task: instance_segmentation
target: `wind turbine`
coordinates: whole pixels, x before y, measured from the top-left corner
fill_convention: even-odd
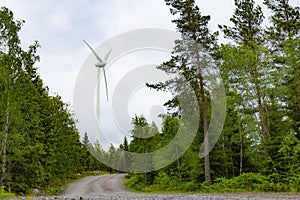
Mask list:
[[[85,40],[83,40],[86,45],[87,45],[94,55],[98,61],[95,65],[98,68],[97,73],[97,92],[96,107],[96,111],[97,115],[99,118],[100,119],[100,84],[100,68],[104,69],[103,70],[103,73],[105,82],[106,94],[107,100],[108,102],[108,89],[106,76],[105,67],[107,63],[106,62],[112,50],[111,48],[108,53],[105,55],[103,61],[100,57],[93,49]]]

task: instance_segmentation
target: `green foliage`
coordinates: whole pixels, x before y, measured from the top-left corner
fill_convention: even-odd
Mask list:
[[[260,174],[252,173],[245,173],[241,175],[230,179],[220,178],[216,179],[214,184],[213,185],[208,187],[203,184],[202,186],[203,190],[207,190],[207,192],[252,192],[263,191],[267,191],[267,190],[269,186],[269,182],[268,178]]]
[[[233,39],[236,42],[242,43],[247,46],[251,46],[256,43],[260,44],[262,41],[262,30],[260,26],[263,21],[264,17],[260,6],[256,5],[254,0],[235,0],[235,4],[236,8],[235,8],[233,17],[229,19],[234,25],[233,27],[229,27],[225,25],[219,26],[222,30],[227,38]]]
[[[47,87],[44,86],[42,80],[37,72],[36,63],[40,59],[36,52],[40,45],[36,42],[26,50],[21,49],[18,33],[21,29],[22,21],[14,21],[13,13],[4,7],[0,9],[0,126],[0,157],[1,161],[0,168],[0,186],[5,186],[15,193],[24,195],[32,189],[44,190],[55,185],[62,180],[66,179],[70,174],[83,171],[84,157],[87,151],[82,146],[80,142],[79,134],[76,128],[76,122],[68,105],[62,101],[60,96],[51,96]]]
[[[56,195],[62,192],[62,191],[61,187],[52,187],[48,188],[44,191],[49,195],[52,195],[50,196]]]
[[[277,44],[279,44],[287,38],[291,38],[298,35],[299,37],[300,21],[300,8],[298,7],[293,7],[293,6],[289,4],[289,0],[282,1],[280,0],[264,0],[264,4],[270,9],[272,13],[271,20],[272,24],[271,25],[266,31],[268,38],[269,39],[270,39],[272,43],[275,43],[274,47],[277,49],[281,47]]]
[[[0,196],[1,200],[3,198],[15,198],[16,197],[14,193],[9,192],[5,191],[5,187],[3,186],[1,186],[0,189]]]
[[[231,20],[234,26],[219,25],[226,38],[231,40],[229,44],[222,44],[216,53],[215,34],[210,34],[207,28],[210,17],[200,15],[200,9],[193,0],[166,0],[166,4],[171,7],[171,14],[179,17],[173,21],[177,24],[177,29],[182,35],[182,40],[176,41],[172,59],[157,67],[169,74],[176,74],[175,78],[164,83],[152,84],[146,84],[151,88],[158,90],[170,90],[174,96],[172,100],[164,104],[175,111],[172,116],[166,115],[164,119],[162,131],[156,139],[148,142],[146,147],[142,141],[133,137],[133,141],[129,145],[135,146],[131,150],[145,152],[145,148],[150,149],[161,148],[173,140],[178,130],[181,114],[178,96],[186,93],[184,84],[176,84],[184,79],[191,85],[196,93],[200,109],[203,113],[201,90],[199,86],[199,75],[195,63],[199,63],[191,41],[195,41],[200,44],[201,48],[218,60],[218,67],[225,86],[227,105],[227,113],[223,132],[209,157],[213,185],[207,186],[205,168],[205,164],[198,156],[199,146],[203,141],[204,116],[199,116],[200,120],[199,131],[189,149],[169,166],[154,172],[142,174],[131,174],[127,182],[129,187],[141,191],[161,191],[234,192],[299,192],[300,156],[300,105],[299,30],[300,8],[289,5],[289,1],[273,0],[265,0],[264,4],[271,10],[270,27],[263,28],[262,24],[264,17],[261,7],[253,0],[235,0],[236,7]],[[163,163],[177,152],[171,150],[167,157],[154,157],[153,164]],[[151,133],[150,128],[134,129],[146,135]],[[192,111],[190,117],[195,118]],[[137,164],[132,161],[131,165]],[[207,102],[211,103],[208,97]]]
[[[219,25],[226,38],[231,40],[231,44],[222,44],[220,49],[216,43],[217,33],[210,33],[208,27],[210,16],[201,15],[200,9],[193,0],[165,0],[172,14],[179,17],[173,21],[182,35],[181,40],[176,41],[171,59],[157,67],[169,74],[175,74],[174,78],[164,83],[146,84],[151,88],[158,90],[170,90],[174,96],[166,105],[173,111],[171,115],[164,115],[161,132],[154,123],[150,123],[142,116],[135,116],[132,120],[133,129],[130,143],[125,136],[123,144],[117,148],[112,145],[106,153],[97,140],[92,146],[86,133],[81,144],[73,114],[68,105],[62,101],[60,96],[51,96],[37,72],[36,62],[40,60],[37,51],[40,45],[36,41],[26,50],[22,49],[18,35],[24,22],[14,20],[13,13],[6,8],[0,8],[0,171],[0,198],[14,197],[13,192],[23,196],[34,188],[53,195],[61,191],[60,186],[82,176],[83,171],[102,170],[116,172],[120,169],[148,168],[161,166],[172,157],[177,158],[170,165],[156,171],[128,175],[124,182],[130,188],[136,191],[229,192],[300,192],[300,71],[299,8],[290,6],[287,1],[275,0],[263,0],[272,13],[270,27],[264,29],[261,25],[264,18],[261,7],[255,4],[255,0],[235,0],[236,9],[231,19],[233,26]],[[207,70],[206,62],[215,62],[218,58],[218,67],[226,89],[227,115],[222,135],[213,149],[204,161],[198,157],[199,148],[204,139],[209,121],[211,97],[207,95],[210,91],[201,71]],[[185,141],[173,141],[183,122],[181,117],[185,111],[179,105],[179,96],[190,96],[189,85],[193,88],[197,97],[196,102],[203,115],[195,116],[195,107],[187,106],[189,119],[199,119],[199,126],[197,134],[193,142],[183,155],[178,153]],[[169,144],[172,140],[174,144],[162,156],[156,155],[147,160],[142,157],[132,157],[121,150],[139,153],[152,152]],[[111,164],[112,168],[103,165],[97,161],[103,159]],[[211,59],[207,60],[203,54],[211,55]],[[211,178],[213,184],[208,186]],[[191,102],[184,103],[191,106]]]
[[[132,174],[129,178],[125,183],[125,185],[134,191],[143,191],[143,189],[145,186],[144,181],[142,176],[137,174]]]

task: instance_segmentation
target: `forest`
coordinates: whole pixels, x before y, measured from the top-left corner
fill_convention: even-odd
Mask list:
[[[35,42],[25,50],[20,47],[21,42],[18,33],[25,22],[14,20],[13,12],[3,6],[0,10],[0,123],[0,157],[1,161],[0,186],[0,198],[2,198],[1,194],[7,191],[21,195],[25,195],[33,189],[37,189],[50,194],[60,190],[59,188],[65,179],[70,179],[79,173],[99,168],[100,164],[95,164],[93,169],[89,166],[92,161],[97,162],[91,156],[84,145],[85,143],[80,141],[80,136],[76,126],[76,122],[73,112],[68,104],[64,103],[59,95],[50,96],[48,87],[44,85],[43,80],[37,72],[36,64],[39,60],[37,53],[39,47],[39,43]]]
[[[167,144],[174,138],[182,124],[183,109],[179,103],[179,97],[184,94],[186,85],[190,84],[196,94],[199,111],[199,127],[195,138],[189,149],[171,165],[157,171],[141,173],[129,173],[126,183],[129,187],[137,191],[234,192],[259,191],[286,192],[300,192],[300,37],[300,9],[289,4],[289,0],[264,0],[264,4],[271,12],[267,27],[263,26],[264,14],[261,7],[252,0],[235,0],[235,9],[231,19],[232,25],[219,25],[220,32],[211,32],[208,27],[211,16],[202,15],[194,0],[165,0],[166,4],[170,9],[170,13],[176,18],[172,21],[177,25],[177,31],[182,35],[182,39],[175,42],[171,59],[161,64],[157,68],[167,73],[176,75],[174,79],[163,83],[147,84],[151,89],[172,91],[173,98],[165,104],[172,112],[168,115],[163,116],[163,127],[161,131],[142,116],[136,116],[133,120],[132,140],[127,148],[131,151],[138,152],[151,152]],[[211,69],[209,64],[203,64],[203,60],[208,62],[213,62],[219,72],[224,84],[226,95],[226,116],[222,133],[213,149],[203,159],[199,158],[199,150],[203,142],[204,148],[209,148],[209,139],[205,139],[212,110],[212,97],[206,71]],[[218,44],[217,38],[220,33],[230,42],[224,44]],[[160,132],[154,137],[144,139],[138,137],[142,134],[152,134],[153,131]],[[174,154],[182,147],[179,143],[172,148]],[[163,161],[154,157],[152,161],[154,166]],[[178,79],[187,80],[185,86]],[[129,167],[139,164],[131,161]]]
[[[219,25],[220,32],[211,32],[209,28],[210,16],[201,14],[201,5],[197,5],[194,0],[165,0],[166,6],[170,7],[170,13],[175,18],[172,22],[176,24],[177,30],[181,35],[181,40],[176,40],[171,59],[156,67],[160,70],[175,75],[173,79],[163,83],[147,83],[148,89],[170,91],[174,97],[164,104],[169,109],[169,113],[163,116],[162,131],[154,124],[141,115],[132,118],[131,139],[124,137],[124,143],[117,147],[112,146],[105,152],[98,141],[92,145],[86,133],[82,141],[76,126],[76,120],[70,106],[63,101],[59,95],[51,95],[37,71],[36,63],[40,60],[37,52],[40,47],[37,41],[26,49],[22,49],[18,34],[25,22],[15,20],[12,11],[4,7],[0,8],[0,163],[0,192],[7,191],[23,195],[35,188],[50,193],[65,180],[86,171],[100,170],[115,173],[120,168],[130,170],[141,164],[123,152],[147,153],[159,149],[172,141],[180,128],[186,124],[183,120],[184,113],[189,112],[188,119],[197,119],[197,130],[190,147],[179,157],[176,152],[182,147],[180,142],[175,143],[172,154],[177,155],[176,160],[165,168],[141,173],[129,173],[124,182],[131,190],[147,192],[159,191],[176,192],[249,192],[253,191],[276,192],[300,192],[300,8],[290,5],[288,0],[263,0],[272,15],[266,19],[262,9],[254,0],[235,0],[235,8],[230,25]],[[224,85],[226,97],[226,117],[221,134],[210,152],[199,158],[199,150],[202,143],[205,153],[210,149],[209,124],[211,119],[213,96],[207,80],[211,64],[215,66]],[[196,107],[182,108],[179,98],[189,96],[188,86],[194,90]],[[150,161],[152,166],[159,166],[169,158],[154,158]],[[221,34],[227,39],[228,43],[220,44],[217,40]],[[101,159],[108,159],[114,166],[106,166],[101,163]],[[96,152],[102,155],[99,163],[92,154]],[[268,20],[267,26],[263,25],[263,20]],[[199,110],[198,115],[194,114],[193,110]],[[142,137],[149,135],[153,137]]]

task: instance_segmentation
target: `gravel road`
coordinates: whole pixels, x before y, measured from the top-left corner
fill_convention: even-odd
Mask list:
[[[83,178],[75,182],[70,184],[67,188],[64,194],[67,195],[79,195],[83,196],[88,195],[95,195],[105,193],[112,193],[127,192],[127,191],[123,185],[123,181],[125,174],[106,174],[108,175],[95,176],[91,176]]]
[[[220,200],[226,199],[237,200],[254,200],[258,199],[267,200],[276,199],[280,200],[291,199],[300,199],[300,194],[289,194],[267,193],[236,193],[214,194],[152,194],[134,193],[130,192],[123,186],[122,181],[125,175],[126,174],[109,174],[111,175],[94,176],[86,177],[79,180],[73,183],[69,184],[65,192],[62,196],[52,197],[37,197],[32,199],[39,200],[81,200],[125,200],[215,200],[213,199]]]

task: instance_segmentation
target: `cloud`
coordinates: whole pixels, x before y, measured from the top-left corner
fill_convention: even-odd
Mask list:
[[[64,101],[73,103],[73,91],[78,72],[84,62],[91,53],[81,40],[86,39],[92,46],[96,47],[111,37],[119,34],[123,32],[146,27],[157,28],[162,28],[175,30],[175,26],[171,21],[174,17],[169,13],[169,9],[163,0],[128,0],[124,1],[120,0],[101,1],[85,0],[66,0],[62,1],[56,0],[47,1],[33,0],[1,0],[2,5],[7,7],[13,11],[16,19],[24,19],[26,22],[21,31],[20,35],[23,47],[26,48],[36,40],[38,40],[42,47],[38,53],[41,57],[41,62],[37,64],[42,78],[49,87],[52,92],[61,95]],[[233,0],[213,0],[209,1],[203,0],[196,0],[203,14],[211,14],[210,28],[216,32],[218,24],[230,24],[229,20],[233,13],[234,5]],[[128,65],[133,65],[139,63],[147,64],[144,57],[141,55],[138,57],[130,57],[122,61]],[[116,130],[108,123],[107,127],[109,134],[113,134]],[[292,5],[299,5],[299,0],[291,0]],[[96,128],[92,125],[89,131],[93,132]],[[102,114],[109,115],[109,112]],[[114,82],[118,80],[111,80]]]

